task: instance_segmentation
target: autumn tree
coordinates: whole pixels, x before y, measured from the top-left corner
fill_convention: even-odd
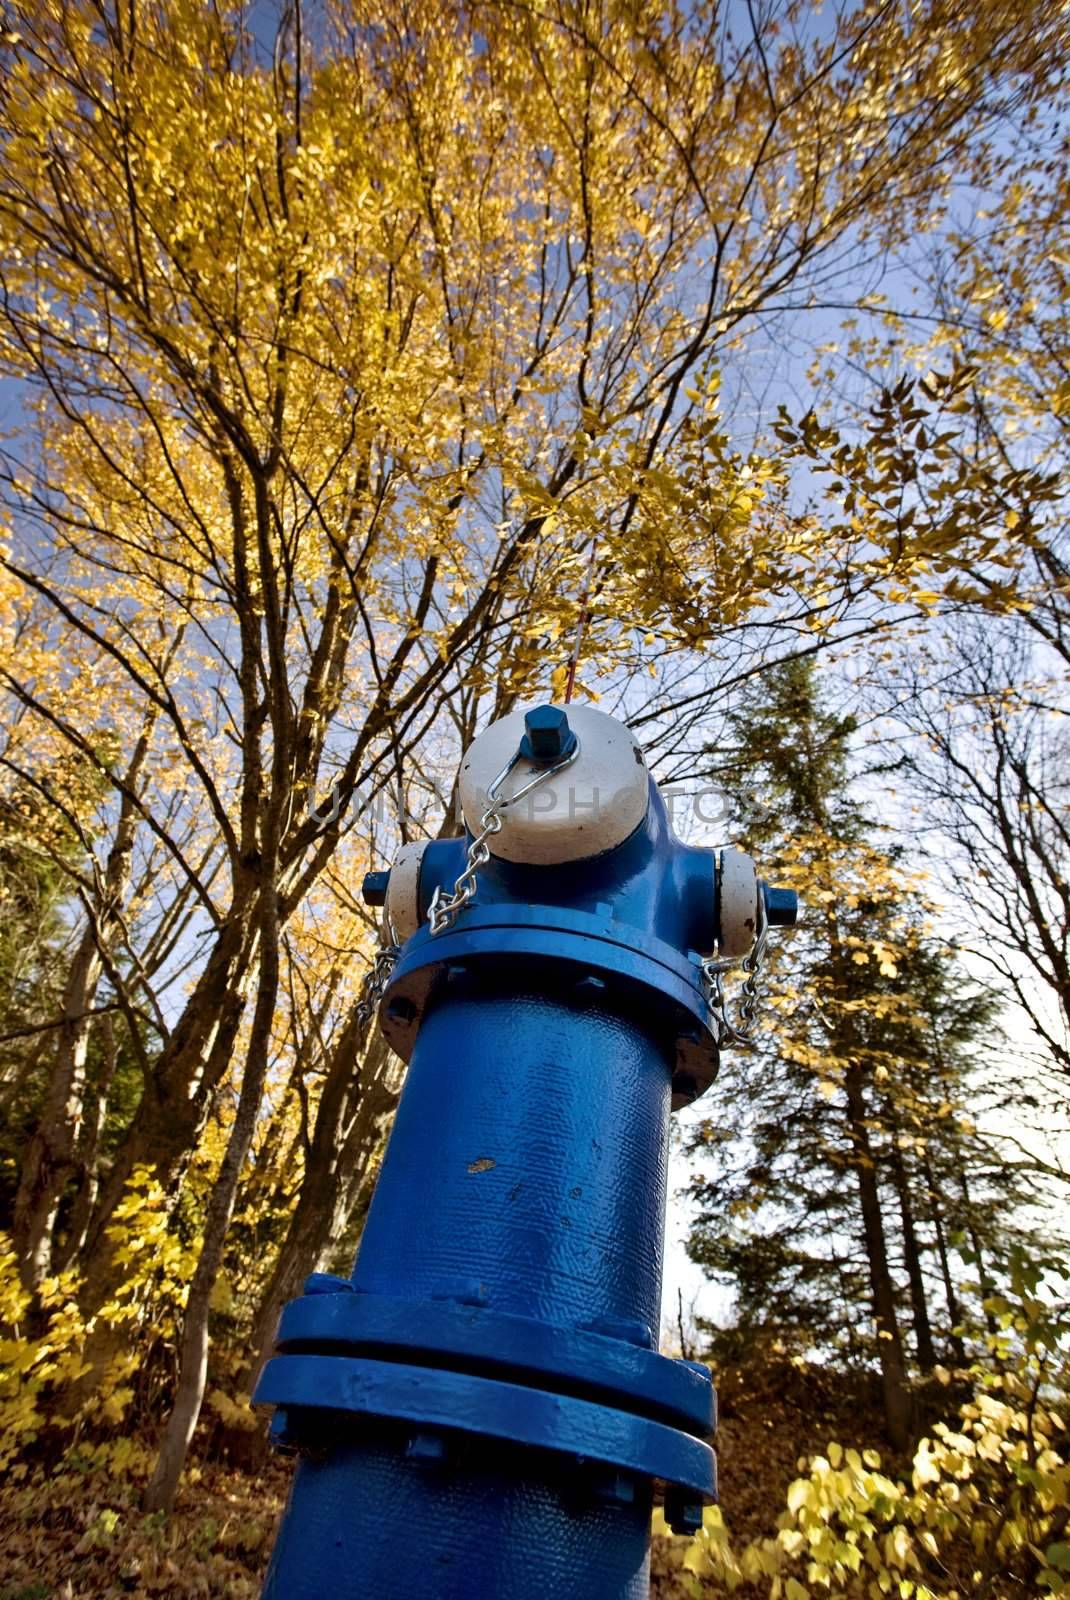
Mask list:
[[[914,739],[911,758],[917,805],[964,938],[1026,1015],[1046,1064],[1064,1076],[1067,1066],[1066,697],[1070,659],[1070,575],[1065,497],[1070,396],[1064,356],[1067,343],[1065,218],[1069,175],[1065,126],[1057,105],[1038,102],[1020,124],[1005,131],[1002,161],[986,167],[968,207],[951,208],[947,227],[863,314],[852,316],[826,369],[826,406],[780,431],[787,448],[803,455],[830,492],[823,509],[900,537],[934,619],[912,649],[876,675],[877,700]],[[890,375],[879,396],[866,378],[844,388],[842,356],[857,369]],[[979,537],[968,568],[955,555],[956,531],[966,519]]]

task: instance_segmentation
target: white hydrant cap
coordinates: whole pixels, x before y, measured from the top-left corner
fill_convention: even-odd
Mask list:
[[[567,718],[580,743],[577,758],[503,813],[503,826],[490,843],[493,855],[507,862],[541,865],[564,863],[598,855],[622,843],[644,821],[649,801],[648,774],[638,742],[628,728],[610,716],[589,706],[568,706]],[[472,835],[479,831],[491,785],[518,750],[525,731],[523,708],[492,724],[477,737],[463,758],[459,776],[459,792],[465,823]],[[501,795],[507,798],[541,768],[535,762],[521,758],[502,786]]]

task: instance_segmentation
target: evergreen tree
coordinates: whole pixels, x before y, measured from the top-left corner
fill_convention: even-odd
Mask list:
[[[994,1002],[973,988],[929,931],[920,888],[853,790],[850,750],[856,723],[826,705],[812,664],[795,661],[765,675],[759,689],[740,700],[710,770],[732,801],[737,842],[758,854],[769,877],[795,885],[804,900],[803,925],[770,953],[759,1053],[727,1052],[708,1118],[690,1136],[699,1213],[688,1247],[695,1260],[736,1292],[736,1327],[721,1345],[759,1342],[879,1365],[888,1438],[905,1447],[912,1428],[911,1362],[924,1374],[943,1356],[963,1354],[958,1329],[965,1304],[956,1244],[969,1242],[980,1265],[1003,1248],[1022,1185],[997,1162],[967,1113],[972,1055],[994,1027]]]

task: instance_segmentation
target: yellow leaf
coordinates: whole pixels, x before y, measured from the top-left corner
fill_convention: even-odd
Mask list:
[[[789,1510],[796,1513],[803,1507],[811,1503],[813,1495],[813,1488],[809,1481],[802,1479],[796,1479],[789,1486],[786,1497]]]

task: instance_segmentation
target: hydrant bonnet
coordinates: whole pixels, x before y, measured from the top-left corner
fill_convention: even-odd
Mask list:
[[[596,856],[624,842],[644,820],[649,802],[649,777],[639,744],[627,727],[595,708],[569,706],[566,727],[579,741],[581,759],[545,782],[527,798],[504,813],[503,824],[492,845],[492,855],[507,862],[531,864],[560,864]],[[461,763],[459,786],[462,810],[469,833],[477,834],[493,781],[519,749],[522,753],[508,787],[515,790],[548,758],[539,755],[539,729],[528,728],[524,711],[515,711],[491,725],[475,739]],[[527,714],[529,718],[551,711],[564,718],[560,709],[547,707]]]

